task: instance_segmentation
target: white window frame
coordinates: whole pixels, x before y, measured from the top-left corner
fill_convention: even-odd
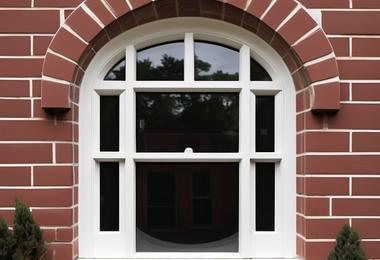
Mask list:
[[[223,22],[205,18],[172,18],[151,23],[132,29],[113,39],[101,49],[90,64],[84,77],[80,92],[79,137],[79,254],[81,258],[250,258],[273,257],[294,258],[296,245],[295,174],[296,145],[295,118],[295,90],[289,71],[280,56],[267,44],[255,35],[240,27]],[[147,253],[136,252],[135,187],[135,162],[239,162],[239,250],[235,253]],[[239,124],[239,153],[136,153],[135,116],[135,93],[140,91],[211,92],[233,92],[240,93]],[[136,50],[155,44],[184,38],[185,54],[184,81],[136,81]],[[224,44],[240,50],[240,64],[239,81],[194,81],[194,40],[204,40]],[[103,161],[120,161],[120,167],[120,232],[99,232],[99,163]],[[275,232],[255,232],[255,162],[275,162]],[[99,95],[120,95],[120,152],[99,152]],[[255,152],[255,95],[275,95],[275,152]],[[126,81],[103,81],[106,72],[125,55],[126,57]],[[273,81],[250,81],[250,56],[262,65],[272,77]]]

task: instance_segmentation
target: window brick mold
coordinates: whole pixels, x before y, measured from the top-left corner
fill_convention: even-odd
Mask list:
[[[256,34],[273,47],[285,61],[292,75],[297,90],[307,89],[307,108],[316,113],[329,114],[337,112],[340,107],[340,83],[338,67],[334,51],[322,28],[318,25],[299,2],[294,0],[283,0],[279,1],[261,0],[250,1],[240,0],[221,1],[215,0],[161,0],[157,1],[141,0],[132,0],[128,2],[123,0],[85,0],[73,11],[53,37],[43,63],[42,76],[42,98],[41,105],[44,110],[50,113],[61,113],[69,111],[72,106],[71,101],[76,102],[70,95],[71,89],[80,86],[83,75],[88,65],[98,50],[110,40],[125,31],[139,25],[160,19],[185,16],[204,17],[222,20],[242,27]],[[341,63],[339,68],[347,69]]]

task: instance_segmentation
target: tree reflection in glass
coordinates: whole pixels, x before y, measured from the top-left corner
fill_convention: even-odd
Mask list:
[[[137,80],[184,80],[184,42],[173,42],[171,43],[166,43],[140,50],[137,53]]]
[[[194,152],[238,152],[239,109],[239,94],[235,93],[136,93],[137,103],[137,120],[136,124],[137,130],[137,152],[183,152],[187,147],[192,148]]]
[[[196,41],[194,45],[195,50],[195,80],[204,81],[208,81],[212,80],[217,81],[235,81],[239,80],[239,51],[225,46],[212,43]]]
[[[125,71],[126,61],[124,57],[123,59],[116,63],[107,73],[104,79],[104,80],[109,81],[111,80],[124,81],[126,80],[126,75]]]

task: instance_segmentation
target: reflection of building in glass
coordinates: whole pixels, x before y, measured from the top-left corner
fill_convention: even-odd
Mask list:
[[[162,251],[171,251],[173,247],[183,245],[175,250],[184,251],[188,250],[197,251],[237,251],[237,239],[235,235],[238,230],[238,163],[231,163],[138,163],[136,169],[136,216],[137,229],[147,234],[137,238],[137,250],[144,248],[144,251],[158,250],[159,245]],[[147,238],[154,248],[146,248]],[[148,239],[146,235],[150,236],[156,239]],[[165,241],[171,243],[162,243],[158,241]],[[190,245],[191,249],[185,245]],[[224,241],[219,243],[216,241]]]

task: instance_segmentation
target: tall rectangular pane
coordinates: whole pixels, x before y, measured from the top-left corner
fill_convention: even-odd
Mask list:
[[[100,96],[100,151],[119,151],[119,96]]]
[[[101,162],[100,165],[100,231],[119,231],[119,162]]]
[[[256,163],[256,231],[275,231],[275,163]]]
[[[274,152],[275,136],[275,96],[256,96],[256,152]]]

